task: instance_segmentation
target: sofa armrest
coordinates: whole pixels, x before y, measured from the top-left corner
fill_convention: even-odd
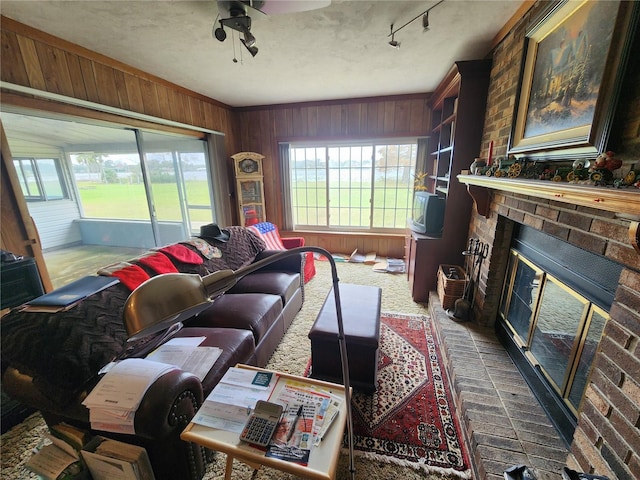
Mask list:
[[[281,240],[285,248],[288,249],[304,246],[305,244],[305,238],[303,237],[282,237]]]
[[[291,255],[281,259],[272,264],[268,265],[259,270],[266,271],[274,271],[294,273],[300,274],[303,278],[303,254],[296,255]],[[264,250],[257,255],[254,262],[267,258],[275,254],[283,252],[279,250]]]
[[[203,402],[203,390],[200,380],[194,375],[178,369],[174,369],[158,378],[149,388],[142,399],[135,416],[135,427],[136,435],[144,438],[153,439],[163,438],[179,429],[181,431],[187,425]]]
[[[194,415],[203,401],[203,392],[201,382],[196,376],[178,369],[174,369],[158,378],[147,390],[136,412],[134,423],[136,435],[149,439],[162,438],[175,431],[184,428]],[[46,417],[56,417],[58,421],[82,422],[88,429],[89,411],[81,402],[87,394],[81,395],[67,405],[62,406],[53,402],[39,391],[33,384],[31,377],[9,367],[2,378],[3,386],[10,396],[29,406],[42,411]]]

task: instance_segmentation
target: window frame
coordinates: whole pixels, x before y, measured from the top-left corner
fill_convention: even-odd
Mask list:
[[[67,200],[71,198],[66,176],[63,169],[63,162],[61,158],[55,155],[37,156],[27,156],[21,155],[12,158],[17,174],[23,196],[27,202],[47,202],[52,201]],[[45,161],[53,161],[61,194],[60,196],[47,193],[46,183],[43,178],[39,164]],[[38,194],[32,194],[29,188],[29,183],[25,175],[24,162],[29,163],[35,178],[35,183],[38,189]]]
[[[376,188],[376,154],[380,148],[398,147],[407,145],[411,147],[409,165],[401,165],[398,158],[395,168],[406,167],[410,168],[407,178],[407,205],[403,208],[388,208],[395,211],[406,210],[406,219],[411,214],[415,173],[419,163],[419,137],[410,137],[370,138],[351,140],[328,140],[292,141],[286,144],[288,153],[283,164],[283,193],[287,197],[285,204],[286,211],[285,216],[290,219],[290,226],[293,231],[316,231],[321,232],[338,231],[342,232],[392,234],[404,233],[406,228],[406,222],[402,226],[388,227],[374,225],[376,209],[388,209],[384,203],[382,207],[376,205],[376,196],[384,195],[388,188]],[[329,159],[329,153],[332,149],[353,148],[358,148],[362,151],[367,148],[372,149],[373,158],[370,166],[359,166],[361,173],[368,169],[371,170],[370,202],[368,210],[369,218],[369,225],[331,225],[331,212],[332,208],[329,201],[329,193],[332,188],[329,182],[329,172],[332,168]],[[320,149],[325,151],[325,163],[324,167],[326,183],[324,191],[326,198],[326,204],[322,207],[327,221],[325,225],[303,224],[294,222],[296,205],[294,195],[294,185],[293,176],[294,170],[293,149]],[[389,189],[395,192],[405,188],[397,184]],[[394,168],[388,164],[385,168]],[[351,208],[342,206],[338,208]]]

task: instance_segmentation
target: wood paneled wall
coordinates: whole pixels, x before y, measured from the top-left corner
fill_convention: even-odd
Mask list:
[[[3,16],[1,20],[1,65],[0,78],[6,82],[142,114],[217,131],[224,133],[228,150],[233,151],[237,149],[233,127],[233,112],[230,107],[221,103],[102,55],[32,28]]]
[[[257,107],[238,109],[239,135],[242,150],[258,152],[266,156],[263,164],[265,179],[265,190],[267,217],[273,223],[282,224],[282,189],[280,183],[281,174],[278,158],[278,142],[313,140],[340,140],[427,136],[430,129],[428,101],[429,93],[401,96],[368,98]],[[356,248],[374,251],[391,256],[403,256],[404,239],[400,237],[386,236],[326,234],[295,233],[299,236],[304,236],[308,244],[319,245],[338,253],[350,253]]]

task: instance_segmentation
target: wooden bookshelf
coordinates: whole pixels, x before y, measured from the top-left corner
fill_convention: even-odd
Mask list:
[[[406,238],[406,245],[408,264],[408,276],[414,301],[427,302],[430,290],[435,290],[437,271],[439,264],[463,265],[462,251],[466,248],[472,200],[465,185],[458,181],[457,176],[462,170],[466,170],[479,154],[484,120],[491,65],[490,60],[456,62],[433,94],[429,102],[431,113],[431,137],[426,169],[429,173],[426,184],[428,190],[445,198],[446,202],[442,235],[438,237],[429,237],[409,232]]]

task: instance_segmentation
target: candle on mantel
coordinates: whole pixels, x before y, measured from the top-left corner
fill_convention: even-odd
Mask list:
[[[494,143],[492,139],[489,144],[489,149],[488,156],[487,165],[490,166],[492,165],[492,161],[493,147]]]

